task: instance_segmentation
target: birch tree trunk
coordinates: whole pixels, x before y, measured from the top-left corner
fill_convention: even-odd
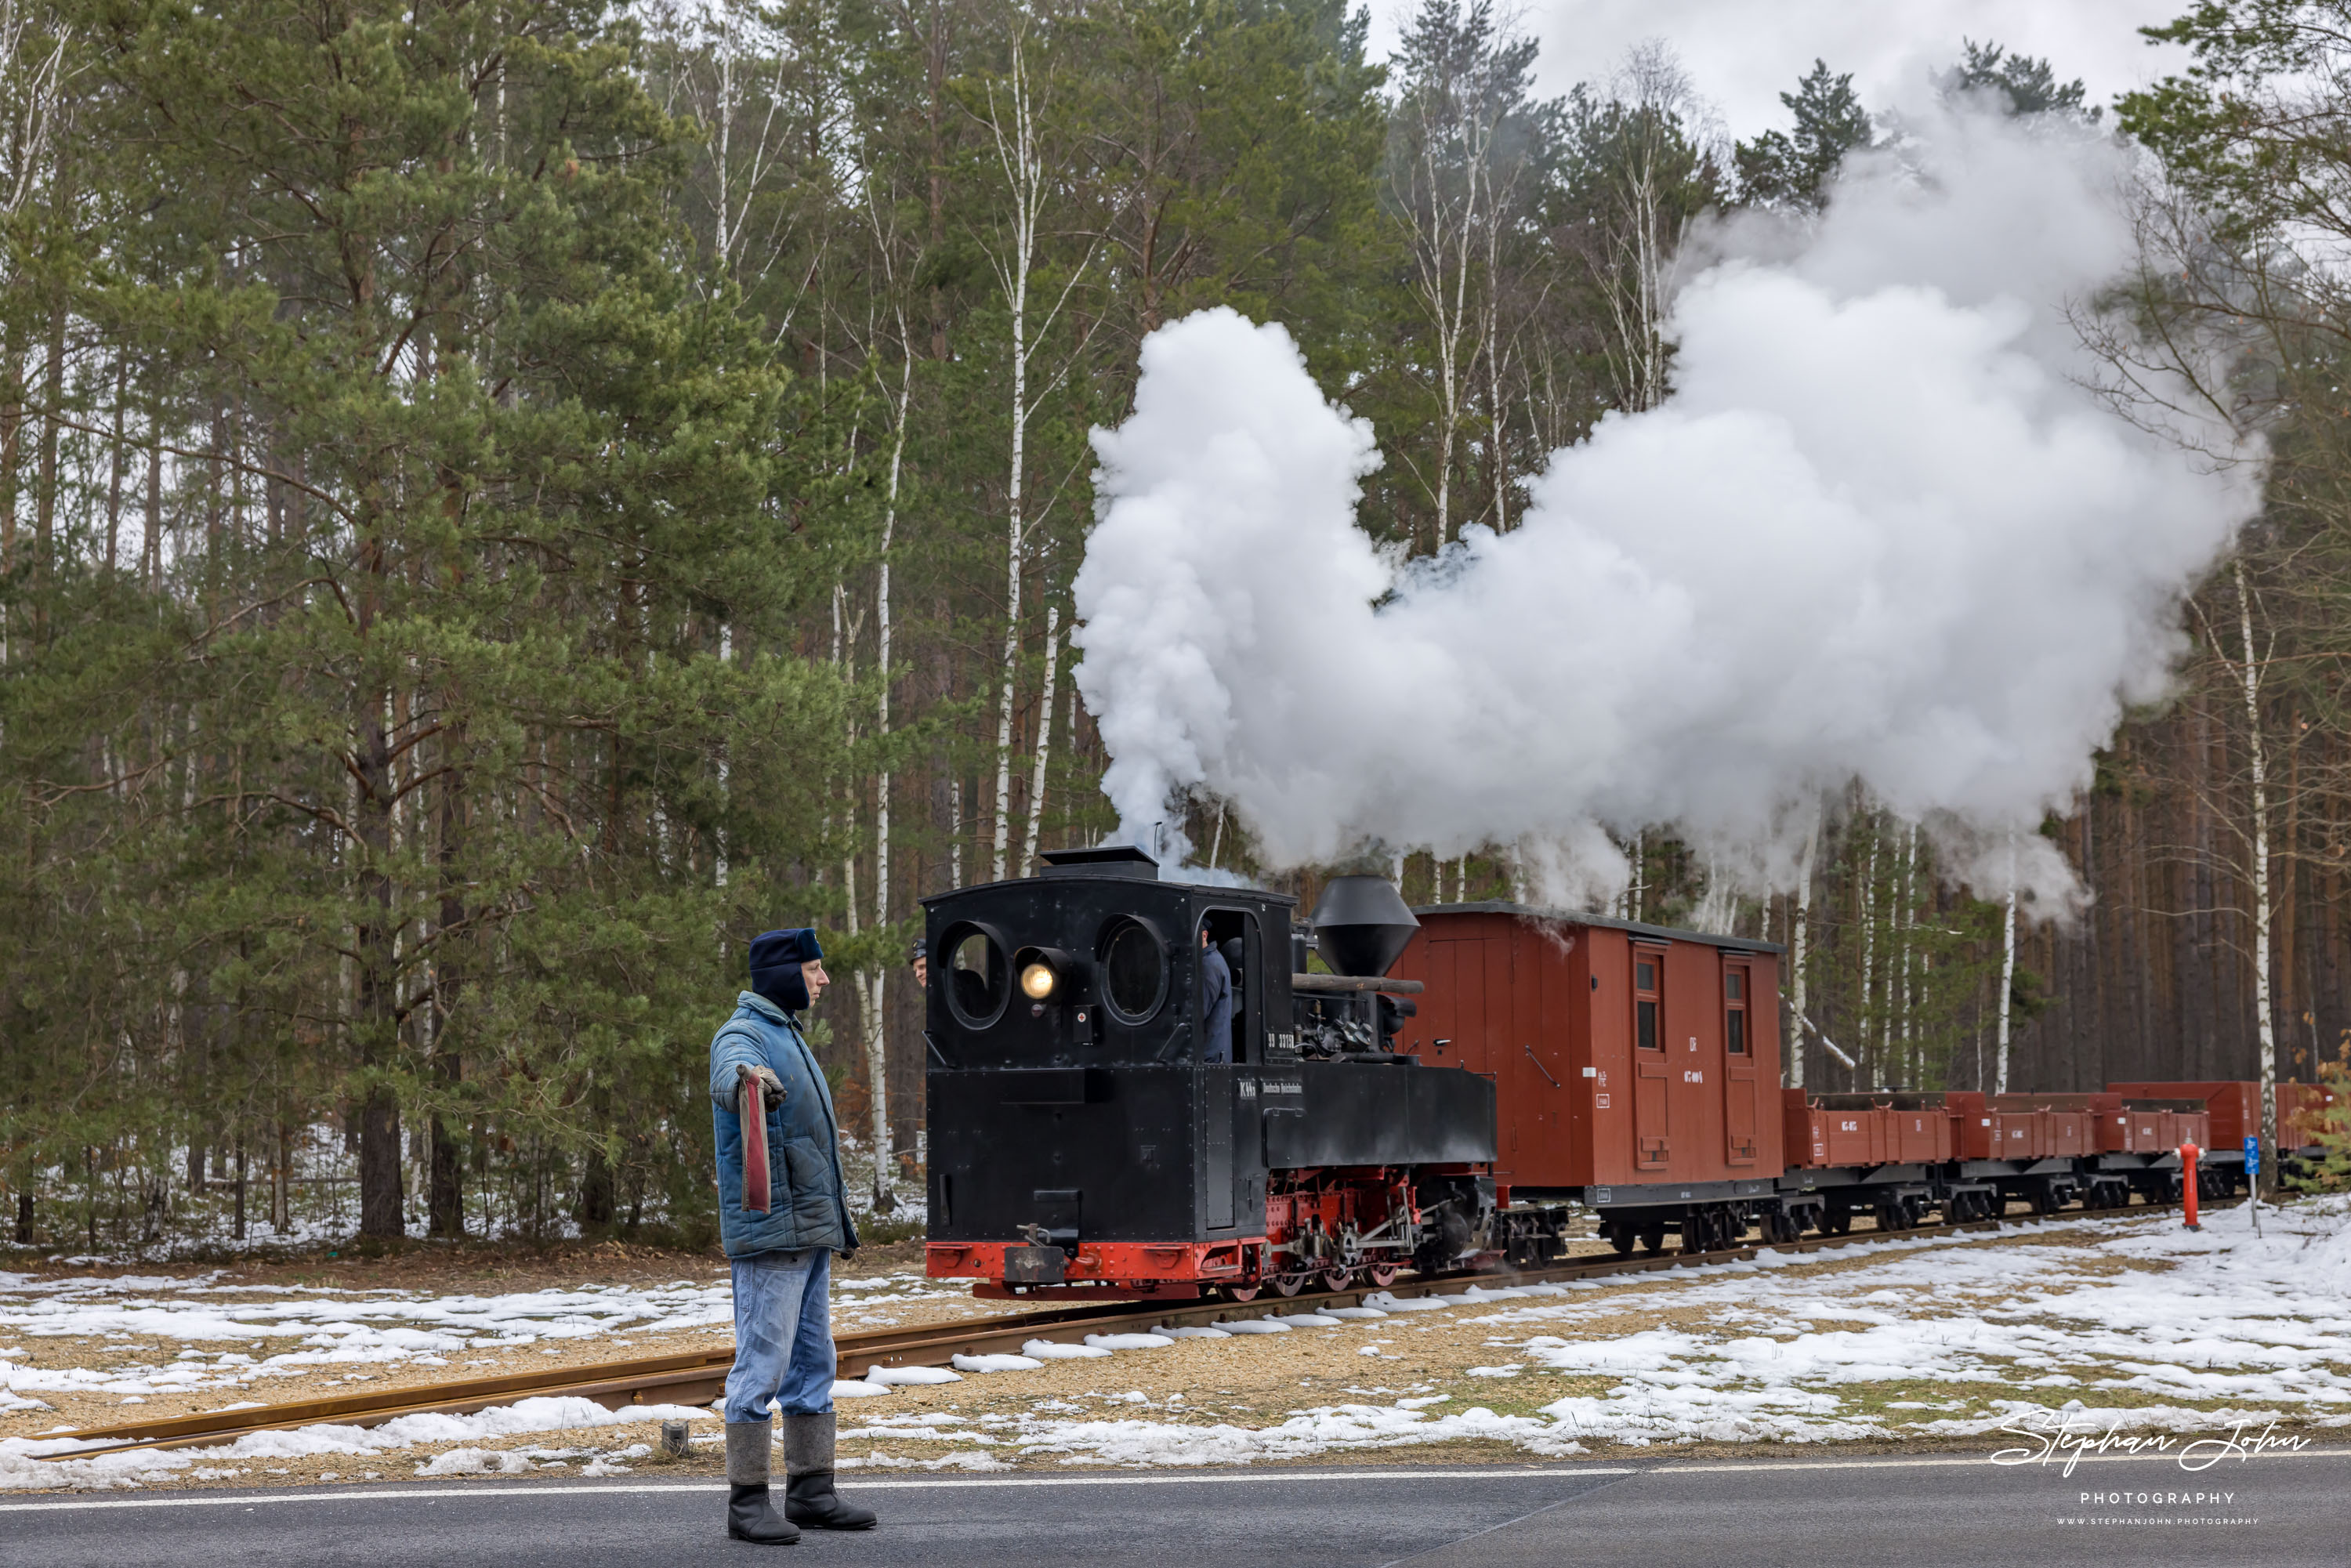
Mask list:
[[[1039,731],[1019,874],[1026,878],[1032,871],[1040,838],[1047,781],[1060,640],[1060,606],[1050,603],[1048,607],[1045,664],[1040,708]]]
[[[855,977],[871,1093],[871,1134],[874,1154],[872,1200],[876,1213],[890,1213],[897,1205],[889,1177],[895,1156],[889,1116],[886,1010],[887,977],[893,965],[886,962],[878,972],[861,967]],[[877,732],[885,743],[890,733],[892,674],[891,556],[902,477],[911,388],[912,351],[908,343],[904,355],[877,572]],[[889,925],[891,904],[891,777],[886,756],[876,780],[874,925],[878,928]]]
[[[1859,916],[1863,943],[1858,1027],[1848,1040],[1856,1054],[1864,1061],[1868,1061],[1876,981],[1876,940],[1877,917],[1876,879],[1879,846],[1876,821],[1865,819],[1870,835],[1865,872],[1859,890],[1860,904]]]
[[[1925,1071],[1916,1019],[1916,992],[1914,972],[1917,958],[1917,823],[1910,824],[1906,834],[1900,982],[1901,1050],[1911,1087],[1924,1089]]]
[[[715,830],[714,875],[716,887],[723,889],[728,885],[729,867],[726,844],[726,831],[723,821]],[[728,742],[721,737],[716,762],[716,779],[722,811],[728,798],[729,785],[730,754]],[[718,658],[723,666],[731,664],[732,643],[731,622],[722,622],[719,629]]]
[[[1019,643],[1025,543],[1024,489],[1026,433],[1030,412],[1027,391],[1030,349],[1028,299],[1045,186],[1021,39],[1013,41],[1008,97],[1010,123],[1008,133],[1002,115],[991,112],[990,128],[1013,207],[1010,252],[997,260],[997,272],[1008,307],[1012,387],[1008,490],[1005,620],[997,728],[991,876],[1003,881],[1009,850],[1012,728]],[[992,112],[997,108],[993,88],[988,97]]]
[[[2015,877],[2013,834],[2011,835],[2010,883],[2005,901],[2002,946],[2002,962],[1999,990],[1995,999],[1998,1010],[1996,1025],[1995,1092],[2007,1093],[2011,1031],[2011,1003],[2015,964],[2017,894]]]
[[[1495,130],[1491,106],[1473,64],[1465,71],[1450,67],[1412,93],[1409,111],[1416,144],[1405,165],[1404,189],[1393,192],[1412,232],[1413,287],[1434,329],[1430,340],[1438,410],[1432,549],[1441,549],[1451,538],[1450,479],[1464,394],[1474,371],[1484,312],[1474,322],[1471,278],[1484,206],[1481,187]],[[1457,163],[1462,173],[1458,179],[1448,166]]]
[[[1907,826],[1900,858],[1898,894],[1893,901],[1889,924],[1889,946],[1886,1018],[1882,1030],[1883,1049],[1899,1078],[1908,1080],[1907,1087],[1917,1088],[1909,1058],[1910,1037],[1909,981],[1911,967],[1910,925],[1916,859],[1917,828],[1915,823]]]
[[[2267,762],[2260,708],[2260,687],[2262,660],[2255,651],[2250,591],[2241,558],[2232,564],[2243,658],[2240,674],[2247,720],[2252,786],[2252,881],[2254,898],[2254,982],[2262,1088],[2262,1134],[2269,1154],[2263,1164],[2263,1187],[2274,1191],[2279,1131],[2277,1110],[2276,1041],[2272,990],[2271,951],[2273,916],[2270,873]]]
[[[1790,940],[1791,956],[1789,993],[1793,1015],[1787,1054],[1787,1087],[1804,1088],[1804,1032],[1807,1025],[1807,957],[1812,887],[1820,828],[1817,806],[1802,857]]]

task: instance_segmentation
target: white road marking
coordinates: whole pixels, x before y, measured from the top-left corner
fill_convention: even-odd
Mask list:
[[[1678,1475],[1738,1471],[1913,1468],[1942,1468],[1989,1464],[1988,1453],[1908,1458],[1869,1458],[1808,1460],[1757,1460],[1739,1461],[1682,1460],[1652,1467],[1652,1473]],[[2078,1465],[2143,1462],[2177,1458],[2178,1455],[2152,1452],[2138,1454],[2084,1454],[2074,1462]],[[2314,1449],[2294,1452],[2262,1453],[2257,1457],[2263,1465],[2274,1459],[2351,1458],[2351,1449]],[[2047,1464],[2061,1467],[2073,1456],[2056,1451]],[[2022,1470],[2047,1468],[2036,1462],[2000,1468]]]
[[[1431,1469],[1356,1472],[1290,1471],[995,1478],[849,1478],[852,1490],[940,1490],[1202,1484],[1263,1484],[1287,1480],[1348,1481],[1540,1478],[1636,1474],[1636,1467],[1558,1467],[1464,1470]],[[725,1489],[725,1482],[572,1484],[552,1483],[493,1486],[463,1486],[354,1490],[322,1486],[310,1491],[257,1495],[182,1494],[136,1499],[86,1500],[0,1504],[0,1512],[56,1509],[145,1508],[257,1505],[262,1503],[458,1497],[521,1497],[664,1492],[713,1492]]]
[[[852,1477],[852,1490],[958,1490],[1188,1485],[1272,1484],[1286,1481],[1445,1481],[1526,1479],[1573,1479],[1582,1477],[1649,1475],[1683,1476],[1723,1472],[1981,1467],[1989,1462],[1988,1453],[1905,1458],[1722,1461],[1691,1459],[1648,1466],[1575,1465],[1468,1469],[1443,1468],[1364,1471],[1285,1470],[1170,1474],[1102,1474],[1054,1477]],[[410,1486],[396,1490],[348,1490],[322,1485],[304,1491],[256,1495],[186,1493],[133,1499],[82,1499],[0,1503],[0,1513],[38,1511],[210,1507],[464,1497],[515,1498],[670,1492],[698,1493],[724,1490],[724,1482],[574,1483],[550,1482],[496,1486]],[[2263,1454],[2261,1459],[2351,1459],[2351,1448]],[[2148,1463],[2172,1455],[2084,1455],[2080,1464]]]

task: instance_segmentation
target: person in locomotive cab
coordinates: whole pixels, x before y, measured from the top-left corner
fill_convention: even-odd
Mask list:
[[[834,1111],[827,1085],[798,1022],[829,983],[815,933],[805,928],[767,932],[749,944],[750,987],[711,1041],[709,1091],[713,1101],[723,1247],[731,1262],[736,1354],[724,1400],[730,1537],[778,1545],[798,1541],[799,1528],[866,1529],[877,1522],[874,1511],[844,1501],[834,1490],[835,1416],[831,1395],[837,1360],[828,1314],[831,1257],[853,1253],[859,1240],[845,1198]],[[748,1080],[759,1083],[769,1171],[766,1211],[746,1206],[744,1105]],[[784,1518],[770,1506],[771,1406],[781,1414],[787,1486]]]
[[[927,939],[916,939],[913,945],[910,962],[918,991],[927,989]]]
[[[1200,929],[1201,1010],[1205,1025],[1201,1061],[1211,1063],[1228,1063],[1232,1060],[1231,1030],[1233,995],[1231,969],[1223,955],[1212,942],[1206,924]]]

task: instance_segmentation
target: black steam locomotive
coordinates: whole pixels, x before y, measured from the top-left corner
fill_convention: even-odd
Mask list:
[[[979,1294],[1167,1299],[1386,1283],[1404,1267],[1435,1270],[1516,1253],[1494,1202],[1495,1089],[1489,1078],[1392,1050],[1417,983],[1381,978],[1418,926],[1394,887],[1377,877],[1338,878],[1316,909],[1313,946],[1328,972],[1310,973],[1306,935],[1292,930],[1293,898],[1267,892],[1161,881],[1155,862],[1136,848],[1049,852],[1040,876],[962,889],[925,900],[932,974],[926,999],[930,1274],[982,1278]],[[1233,980],[1229,1036],[1211,1040],[1203,1005],[1203,951],[1216,947]]]

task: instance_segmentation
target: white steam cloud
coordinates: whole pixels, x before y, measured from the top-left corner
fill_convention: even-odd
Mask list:
[[[1328,861],[1369,841],[1447,853],[1516,842],[1554,902],[1591,904],[1620,886],[1627,868],[1603,831],[1671,824],[1750,887],[1785,886],[1817,802],[1855,779],[1902,817],[1924,822],[1977,886],[2065,894],[2073,878],[2032,827],[2082,788],[2124,705],[2161,695],[2179,649],[2177,601],[2255,504],[2251,474],[2203,465],[2145,435],[2085,392],[2065,308],[2114,277],[2130,259],[2118,149],[1970,117],[1921,127],[1908,163],[1865,161],[1809,233],[1730,228],[1673,307],[1676,392],[1653,412],[1605,418],[1587,442],[1555,454],[1511,533],[1471,528],[1439,558],[1402,565],[1354,525],[1359,480],[1379,464],[1370,426],[1323,401],[1286,331],[1217,308],[1172,324],[1146,340],[1134,416],[1095,437],[1102,509],[1074,587],[1084,656],[1076,678],[1113,758],[1103,788],[1142,842],[1175,797],[1199,787],[1229,800],[1277,863]]]

